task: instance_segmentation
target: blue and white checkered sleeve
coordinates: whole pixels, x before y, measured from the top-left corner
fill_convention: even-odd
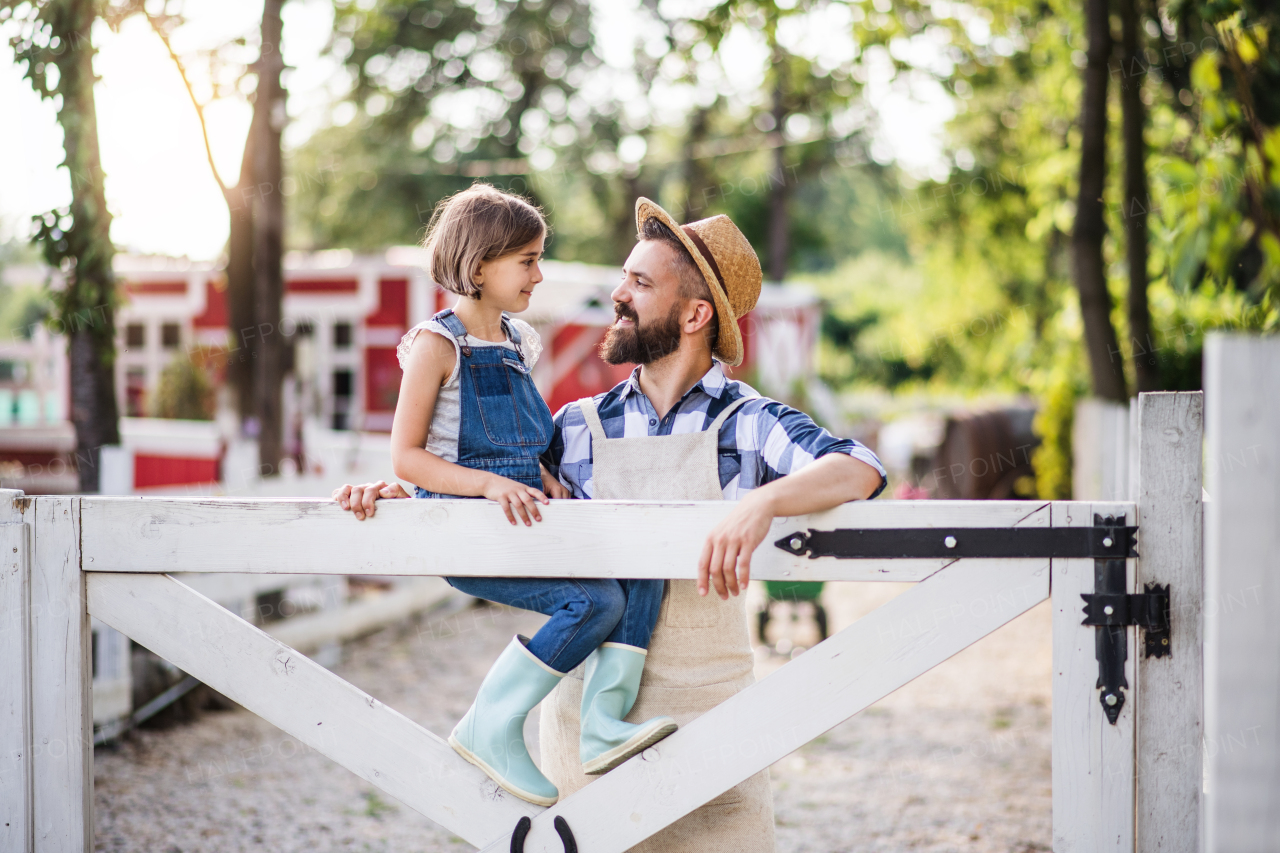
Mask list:
[[[881,474],[881,485],[871,497],[878,495],[887,484],[886,471],[875,453],[855,440],[836,437],[818,425],[806,414],[776,401],[769,400],[758,407],[747,403],[739,417],[751,420],[739,425],[738,436],[743,437],[743,426],[747,427],[760,455],[758,486],[800,470],[816,459],[832,453],[845,453],[875,468]]]
[[[582,499],[589,497],[590,481],[590,432],[576,403],[565,404],[553,418],[554,429],[551,443],[541,458],[548,471],[566,487],[574,498]]]

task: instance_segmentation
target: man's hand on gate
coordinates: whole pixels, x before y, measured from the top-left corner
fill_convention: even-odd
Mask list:
[[[390,484],[382,480],[376,482],[357,485],[345,484],[332,492],[332,499],[338,502],[342,509],[352,511],[358,521],[375,515],[377,499],[411,498],[398,481]]]
[[[706,595],[711,584],[721,599],[727,600],[730,594],[735,596],[746,589],[750,578],[750,562],[752,554],[768,534],[774,515],[767,491],[759,490],[748,494],[709,534],[699,559],[698,572],[698,590],[700,595]]]

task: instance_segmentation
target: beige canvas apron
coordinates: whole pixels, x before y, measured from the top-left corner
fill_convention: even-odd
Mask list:
[[[637,700],[626,721],[639,722],[658,715],[670,715],[682,727],[755,681],[744,595],[723,601],[713,592],[699,597],[695,580],[667,580],[658,621],[651,641]],[[592,437],[594,498],[622,500],[722,500],[718,469],[718,435],[725,420],[747,397],[728,406],[704,432],[614,439],[606,438],[592,399],[579,401]],[[630,853],[774,853],[773,806],[767,769],[738,785],[633,848]],[[583,670],[581,666],[572,671],[543,703],[540,725],[542,771],[557,786],[563,799],[597,778],[582,774],[579,753],[579,728]]]

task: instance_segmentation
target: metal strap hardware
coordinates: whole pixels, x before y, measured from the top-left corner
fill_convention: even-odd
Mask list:
[[[1124,526],[1122,518],[1119,523],[1092,527],[1054,528],[851,529],[797,531],[776,541],[775,546],[794,555],[808,554],[809,558],[832,557],[844,559],[975,558],[1062,558],[1123,559],[1136,556],[1136,527]]]
[[[1170,598],[1168,585],[1146,584],[1146,593],[1134,594],[1095,593],[1080,595],[1085,602],[1083,625],[1091,626],[1118,625],[1134,625],[1146,629],[1148,640],[1155,634],[1163,634],[1167,639],[1169,628],[1169,610]],[[1148,648],[1147,657],[1162,657],[1168,654],[1167,642],[1154,649]]]
[[[578,853],[576,840],[566,820],[560,816],[556,816],[552,824],[561,840],[565,853]],[[524,853],[525,840],[531,829],[531,820],[528,816],[524,816],[519,819],[512,835],[510,849],[511,853]]]

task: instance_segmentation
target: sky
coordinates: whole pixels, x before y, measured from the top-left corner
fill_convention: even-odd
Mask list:
[[[211,260],[219,256],[227,236],[227,210],[207,164],[198,120],[180,78],[164,48],[145,20],[134,16],[115,34],[102,24],[95,31],[97,87],[96,102],[108,205],[113,215],[112,237],[123,250]],[[8,129],[0,138],[0,241],[28,234],[30,217],[70,202],[66,170],[60,169],[62,136],[52,104],[35,96],[4,39],[0,41],[0,99]],[[284,5],[284,59],[292,69],[286,78],[290,117],[285,146],[298,145],[328,120],[330,105],[345,92],[347,75],[334,60],[322,55],[333,23],[330,0],[292,0]],[[898,87],[871,82],[867,99],[880,115],[879,151],[889,152],[910,172],[921,177],[942,168],[943,125],[953,114],[951,102],[937,84],[915,83],[910,98]],[[183,9],[189,22],[174,35],[175,49],[184,56],[257,31],[262,5],[252,0],[188,0]],[[234,184],[250,116],[250,106],[235,98],[220,101],[207,110],[213,157],[225,182]],[[595,16],[600,52],[610,63],[627,62],[636,25],[635,0],[596,0]],[[727,53],[725,79],[751,87],[761,65],[749,38],[742,37]],[[808,42],[839,30],[827,23],[816,32],[795,34]]]

